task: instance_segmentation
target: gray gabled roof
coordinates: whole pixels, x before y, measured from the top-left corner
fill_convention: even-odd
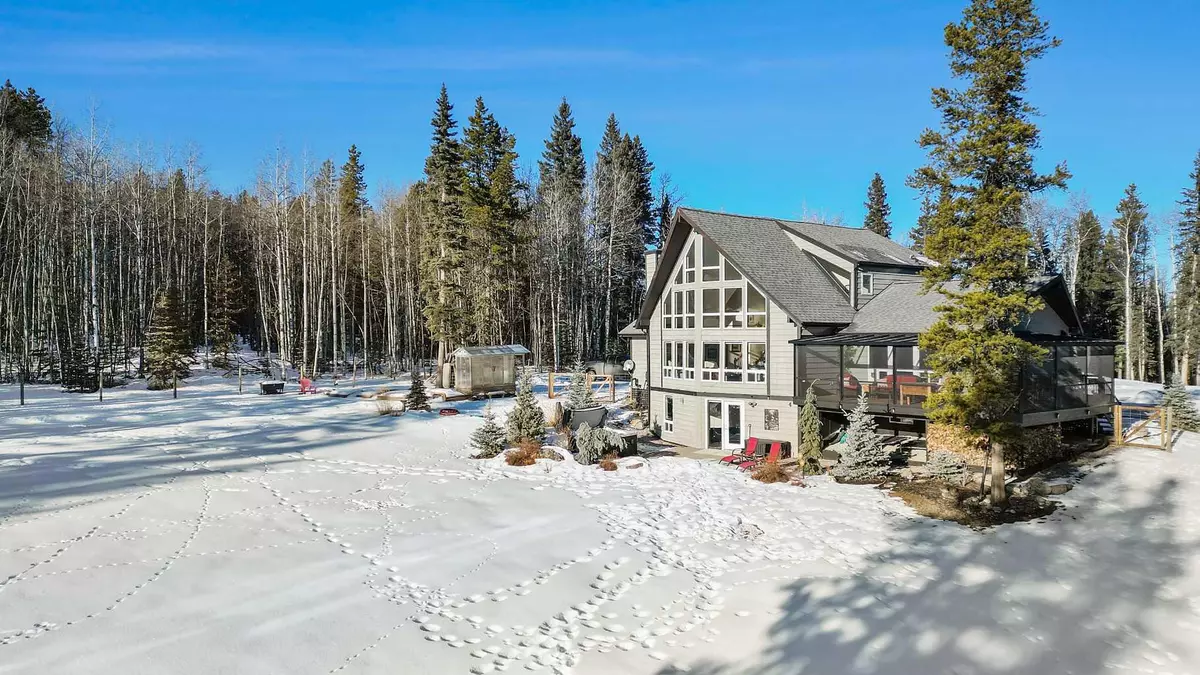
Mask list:
[[[887,238],[866,229],[822,224],[803,221],[790,221],[780,220],[780,224],[787,230],[823,248],[854,262],[912,267],[927,267],[933,264],[931,260]]]
[[[658,297],[668,280],[682,244],[679,237],[685,237],[688,229],[679,225],[684,224],[706,236],[741,273],[794,320],[801,323],[845,324],[853,319],[855,310],[849,305],[841,288],[788,238],[777,219],[736,215],[681,207],[677,212],[671,238],[677,240],[666,245],[667,254],[661,262],[648,289],[647,300],[638,323],[647,324]]]
[[[644,338],[647,334],[647,329],[638,325],[638,322],[635,318],[635,320],[622,329],[618,333],[618,337],[629,338]]]
[[[531,353],[528,349],[521,345],[517,344],[512,345],[460,347],[451,354],[452,357],[467,356],[467,357],[486,356],[513,355],[527,355]]]
[[[860,308],[851,324],[845,329],[844,333],[921,333],[936,322],[939,314],[933,309],[947,299],[934,288],[925,293],[924,279],[918,278],[912,282],[894,282],[872,298]]]
[[[861,307],[851,323],[842,333],[850,334],[899,333],[922,333],[936,322],[940,314],[934,309],[946,300],[945,296],[934,287],[926,292],[923,279],[918,278],[911,282],[903,281],[894,282]],[[1042,275],[1031,278],[1027,287],[1030,294],[1040,295],[1050,308],[1056,313],[1071,327],[1078,328],[1079,324],[1075,310],[1062,282],[1062,275]],[[961,289],[958,281],[949,281],[944,286],[953,293]]]

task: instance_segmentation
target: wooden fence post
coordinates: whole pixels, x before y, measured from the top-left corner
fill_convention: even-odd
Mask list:
[[[243,366],[239,364],[238,371],[238,376],[239,394],[243,393]]]
[[[1122,434],[1122,406],[1116,405],[1114,408],[1114,443],[1119,446],[1123,443]]]
[[[1161,422],[1163,429],[1163,450],[1170,452],[1173,446],[1173,435],[1172,426],[1173,422],[1172,415],[1172,411],[1170,407],[1163,407],[1161,410]]]

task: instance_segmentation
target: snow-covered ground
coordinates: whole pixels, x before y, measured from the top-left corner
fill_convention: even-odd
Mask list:
[[[760,484],[716,463],[669,457],[629,462],[614,474],[546,459],[527,469],[468,459],[467,438],[479,421],[480,403],[457,404],[466,415],[378,417],[371,402],[318,396],[238,396],[235,383],[204,377],[179,392],[108,391],[105,402],[34,386],[30,405],[17,409],[14,388],[0,388],[0,673],[462,673],[507,672],[767,674],[1052,674],[1200,673],[1200,436],[1187,434],[1172,453],[1125,449],[1093,467],[1046,520],[979,532],[919,517],[879,489],[814,480],[809,488]]]

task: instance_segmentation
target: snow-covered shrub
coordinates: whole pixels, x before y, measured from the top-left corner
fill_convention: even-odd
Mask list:
[[[532,439],[540,444],[545,438],[546,421],[544,413],[534,397],[533,389],[532,368],[523,368],[517,383],[517,390],[516,405],[508,415],[506,426],[508,443],[515,445],[523,439]]]
[[[604,428],[593,428],[585,423],[580,425],[575,434],[576,456],[576,461],[581,464],[596,464],[605,455],[613,451],[616,445],[610,433]]]
[[[928,460],[925,466],[925,471],[930,477],[946,481],[960,486],[965,480],[966,476],[965,470],[968,463],[964,458],[954,453],[945,451],[931,451],[928,456]]]
[[[506,440],[504,430],[498,423],[490,402],[485,408],[482,424],[471,434],[471,443],[476,452],[473,457],[479,459],[486,459],[498,456],[504,449]]]
[[[1173,428],[1180,429],[1186,431],[1200,432],[1200,411],[1197,410],[1177,373],[1165,387],[1161,407],[1171,410],[1171,419]]]
[[[576,410],[593,407],[597,405],[593,390],[587,383],[587,375],[579,369],[571,374],[570,382],[568,390],[568,407],[573,410]]]
[[[430,411],[430,404],[424,381],[418,372],[412,372],[412,382],[410,390],[406,397],[405,402],[406,407],[411,410],[419,410]]]
[[[856,407],[848,416],[848,429],[846,441],[840,452],[841,458],[834,470],[834,475],[840,478],[857,481],[868,481],[883,477],[891,467],[891,451],[884,446],[882,438],[877,435],[874,417],[869,411],[868,400],[865,393],[860,393]]]
[[[529,466],[535,464],[541,452],[541,446],[540,442],[529,439],[522,440],[516,449],[509,450],[506,454],[505,459],[507,464],[513,466]]]

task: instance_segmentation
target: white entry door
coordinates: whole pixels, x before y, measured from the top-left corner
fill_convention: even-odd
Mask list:
[[[722,433],[724,448],[732,450],[744,448],[743,428],[744,424],[742,403],[725,401],[723,405]]]

